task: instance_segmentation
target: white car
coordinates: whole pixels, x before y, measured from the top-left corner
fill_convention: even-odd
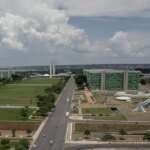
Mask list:
[[[70,116],[69,115],[69,112],[66,112],[66,117]]]
[[[49,143],[51,145],[54,143],[53,140],[50,140]]]
[[[38,146],[35,144],[33,144],[33,148],[36,148]]]
[[[68,97],[66,100],[68,103],[70,101]]]

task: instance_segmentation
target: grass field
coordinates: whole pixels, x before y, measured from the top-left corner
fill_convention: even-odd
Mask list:
[[[96,114],[94,115],[98,114],[102,114],[107,115],[112,113],[112,111],[108,108],[83,108],[82,110],[83,114]]]
[[[61,79],[57,78],[50,78],[52,79],[48,78],[32,78],[30,79],[24,80],[16,82],[16,83],[23,84],[45,84],[50,85],[55,84]]]
[[[122,114],[119,112],[113,112],[110,108],[106,107],[101,107],[103,108],[82,108],[82,112],[84,116],[84,118],[90,118],[102,120],[126,120],[126,117]]]
[[[148,123],[144,123],[144,122],[136,124],[138,123],[134,122],[126,123],[114,122],[116,123],[109,121],[111,122],[105,121],[101,122],[101,121],[99,122],[89,122],[75,123],[74,125],[75,133],[76,131],[79,132],[83,132],[88,129],[89,130],[92,132],[118,132],[122,129],[123,129],[128,132],[132,131],[133,132],[134,130],[135,134],[137,132],[139,133],[141,130],[143,134],[145,131],[150,129],[150,124]]]
[[[21,112],[21,109],[0,109],[0,121],[6,121],[7,120],[12,121],[16,121],[23,120],[23,119],[20,112]]]
[[[34,78],[32,79],[22,80],[22,81],[11,84],[8,84],[4,86],[0,86],[0,105],[32,105],[36,105],[36,96],[40,94],[43,94],[45,88],[55,84],[59,82],[58,81],[61,79],[52,78],[54,79],[44,78]]]

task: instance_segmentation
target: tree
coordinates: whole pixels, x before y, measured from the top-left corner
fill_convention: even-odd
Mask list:
[[[27,129],[26,132],[28,135],[29,137],[32,132],[32,130],[31,129]]]
[[[128,133],[123,129],[122,129],[119,131],[120,135],[126,135]]]
[[[15,150],[27,150],[23,145],[17,144],[16,143]]]
[[[30,107],[26,106],[25,107],[21,109],[21,115],[24,120],[27,120],[29,115],[29,108]]]
[[[0,79],[0,82],[3,84],[1,85],[5,85],[9,83],[10,81],[11,80],[7,78],[4,78]]]
[[[44,117],[47,116],[48,112],[52,110],[53,107],[54,109],[55,105],[54,106],[55,99],[55,95],[52,93],[47,94],[49,95],[39,96],[41,95],[37,96],[37,105],[39,108],[38,113],[42,116]]]
[[[10,140],[8,139],[1,139],[0,143],[3,145],[7,145],[10,144]]]
[[[12,73],[11,77],[13,81],[18,81],[23,79],[23,75],[13,74]]]
[[[0,142],[0,150],[6,150],[10,149],[10,140],[8,139],[1,139]]]
[[[64,86],[65,83],[64,80],[60,80],[58,83],[52,86],[45,89],[45,91],[47,94],[54,93],[59,94],[62,90]]]
[[[26,139],[20,139],[18,143],[16,144],[15,149],[16,150],[28,150],[29,148],[29,141]]]
[[[24,146],[24,147],[28,149],[29,147],[29,141],[26,139],[20,139],[19,142],[19,144]]]
[[[91,134],[90,130],[86,129],[84,132],[84,134],[86,137],[84,138],[89,138],[90,134]]]
[[[65,79],[61,80],[56,84],[52,86],[45,89],[45,95],[38,95],[37,98],[37,106],[39,107],[38,114],[44,117],[48,115],[48,111],[49,112],[55,107],[56,95],[60,94],[60,92],[61,92],[63,88],[65,83],[64,80]],[[66,78],[65,82],[67,80]]]
[[[84,132],[85,135],[90,135],[90,130],[86,129]]]
[[[145,79],[141,79],[140,83],[143,85],[146,85],[146,80]]]
[[[16,129],[12,129],[12,137],[16,137]]]
[[[150,133],[145,133],[143,139],[144,140],[146,140],[150,141]]]
[[[86,83],[87,85],[87,80],[85,75],[81,74],[79,74],[75,76],[75,81],[79,89],[83,89],[85,85]]]
[[[50,87],[44,89],[46,90],[44,90],[47,94],[53,92],[53,90],[52,86]]]
[[[46,96],[47,102],[49,107],[52,108],[54,106],[52,106],[55,102],[56,98],[54,93],[52,92],[51,92]]]

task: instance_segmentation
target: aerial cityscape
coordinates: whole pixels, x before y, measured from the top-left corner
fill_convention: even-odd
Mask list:
[[[0,150],[150,150],[150,0],[45,0],[0,0]]]

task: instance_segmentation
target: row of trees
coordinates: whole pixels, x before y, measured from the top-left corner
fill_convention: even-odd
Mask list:
[[[16,142],[14,146],[15,150],[28,150],[29,148],[29,141],[26,139],[20,139],[17,143]],[[10,150],[8,149],[12,148],[12,144],[9,139],[1,139],[0,142],[0,150]]]
[[[26,107],[22,108],[20,113],[23,120],[28,120],[30,113],[30,108],[28,106],[24,106]]]
[[[12,74],[10,78],[4,77],[5,78],[0,78],[0,82],[3,86],[4,85],[14,82],[22,80],[24,77],[24,75],[19,74],[21,75],[17,74]]]
[[[107,133],[103,135],[101,139],[103,141],[112,141],[117,139],[112,135],[108,133]],[[87,129],[87,130],[84,131],[85,138],[88,139],[90,137],[91,133],[91,131]],[[150,133],[145,133],[143,137],[143,140],[150,141]],[[123,129],[122,129],[119,131],[120,135],[124,136],[122,135],[127,135],[127,132]],[[120,140],[126,140],[123,138],[125,137],[121,137]]]
[[[1,78],[0,80],[0,84],[3,85],[5,85],[11,82],[11,80],[7,78]]]
[[[44,117],[48,115],[48,111],[49,112],[55,107],[55,103],[58,93],[59,95],[62,90],[66,82],[67,82],[68,78],[67,78],[60,80],[58,83],[52,86],[45,89],[45,94],[43,95],[38,95],[37,98],[37,106],[39,107],[38,114],[39,115]]]
[[[145,78],[144,80],[144,78],[140,80],[140,83],[143,85],[150,84],[150,78]]]
[[[74,76],[76,84],[79,90],[80,89],[84,89],[85,86],[87,86],[87,80],[86,76],[82,73],[75,75],[75,78]]]

